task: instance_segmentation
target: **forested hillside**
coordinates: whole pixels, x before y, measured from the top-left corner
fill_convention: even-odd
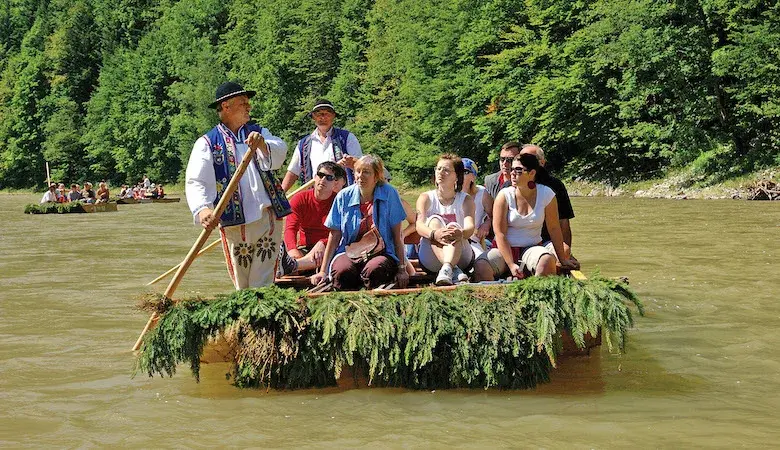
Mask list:
[[[713,170],[751,170],[780,162],[780,7],[776,1],[746,0],[373,0],[0,0],[0,189],[42,186],[44,161],[51,163],[53,179],[68,182],[104,178],[117,182],[136,181],[145,173],[156,180],[173,181],[180,179],[194,140],[214,124],[217,116],[207,107],[219,82],[232,79],[258,91],[252,116],[291,144],[312,127],[305,115],[316,97],[325,96],[338,105],[340,123],[356,133],[366,152],[381,154],[395,173],[415,182],[428,177],[437,153],[450,150],[494,167],[495,151],[506,140],[540,143],[555,166],[570,175],[612,182],[656,176],[669,167],[683,166],[710,154]]]

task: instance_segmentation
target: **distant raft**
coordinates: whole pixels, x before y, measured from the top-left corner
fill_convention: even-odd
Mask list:
[[[175,197],[167,197],[163,198],[147,198],[139,199],[129,198],[115,200],[117,204],[131,204],[154,203],[176,203],[180,202],[181,198]]]
[[[57,214],[80,213],[117,212],[117,204],[112,202],[107,203],[91,204],[79,202],[70,202],[68,203],[55,203],[33,204],[29,204],[25,206],[24,213],[29,214]]]
[[[210,299],[190,299],[175,303],[157,298],[147,299],[144,306],[162,314],[157,326],[146,335],[136,360],[134,373],[173,376],[179,363],[187,363],[197,380],[202,362],[227,361],[233,366],[229,376],[237,387],[292,389],[343,385],[343,378],[365,378],[365,385],[429,389],[456,388],[532,388],[548,379],[558,357],[565,353],[564,341],[583,352],[605,340],[610,349],[623,350],[628,329],[633,325],[631,305],[643,314],[642,302],[622,282],[601,277],[585,280],[556,276],[534,277],[512,283],[432,288],[406,289],[397,294],[390,291],[333,292],[313,295],[275,286],[240,291]]]

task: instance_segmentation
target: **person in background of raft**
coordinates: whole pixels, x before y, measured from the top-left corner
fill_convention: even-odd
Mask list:
[[[80,191],[79,189],[79,185],[74,183],[75,184],[71,184],[71,189],[68,193],[67,195],[68,201],[72,202],[76,201],[81,200],[82,196]]]
[[[95,203],[107,203],[110,197],[109,190],[105,182],[99,182],[99,188],[96,194],[96,199]]]
[[[166,196],[165,195],[164,189],[162,184],[158,184],[156,190],[156,197],[154,198],[162,199]]]
[[[491,281],[498,277],[510,276],[521,279],[530,274],[539,276],[556,275],[556,254],[563,254],[563,244],[558,215],[558,209],[554,192],[549,187],[535,182],[537,175],[544,170],[535,156],[528,154],[521,154],[514,158],[511,174],[514,186],[510,186],[501,190],[495,201],[493,211],[493,226],[495,234],[495,243],[494,248],[480,256],[475,263],[475,281]],[[541,234],[544,223],[548,227],[552,240],[553,251],[543,245]],[[575,269],[574,264],[568,259],[560,257],[560,266],[565,269]]]
[[[421,238],[419,250],[419,262],[428,272],[437,273],[436,285],[450,285],[454,283],[469,281],[466,273],[474,263],[474,253],[469,243],[469,239],[474,231],[474,217],[475,207],[473,198],[462,190],[465,170],[461,158],[451,154],[443,154],[439,158],[435,168],[435,179],[436,189],[420,194],[416,203],[416,229]]]
[[[256,91],[246,90],[236,82],[225,82],[216,89],[215,100],[209,106],[216,109],[220,122],[195,142],[186,171],[185,194],[195,222],[208,230],[219,226],[229,274],[236,289],[264,286],[273,283],[278,250],[282,233],[282,218],[290,213],[290,207],[272,171],[280,168],[286,158],[287,146],[284,141],[250,119],[250,99]],[[213,211],[247,151],[252,153],[254,157],[241,178],[237,188],[221,216],[215,217]]]
[[[355,163],[355,183],[338,193],[324,225],[330,230],[320,271],[311,277],[312,284],[317,285],[329,275],[335,289],[341,290],[356,289],[361,287],[374,288],[382,284],[395,281],[397,288],[404,288],[408,284],[409,276],[406,271],[403,241],[401,235],[401,225],[406,216],[398,191],[385,181],[384,165],[380,157],[366,154]],[[359,242],[367,233],[373,233],[373,227],[384,242],[384,251],[365,261],[354,261],[347,256],[345,252],[348,245]]]
[[[91,182],[85,182],[84,188],[81,194],[83,200],[87,203],[95,203],[96,199],[96,195]]]
[[[40,204],[50,203],[54,203],[57,201],[55,192],[57,187],[56,183],[51,183],[40,201]]]
[[[285,223],[284,238],[279,251],[279,258],[280,262],[277,267],[277,277],[298,272],[315,270],[321,265],[329,232],[324,223],[336,196],[336,188],[346,177],[345,169],[334,162],[326,161],[319,164],[315,173],[314,189],[310,189],[299,193],[290,200],[292,212],[287,218]]]
[[[346,180],[348,186],[354,182],[353,170],[355,161],[362,156],[362,149],[356,137],[350,131],[332,126],[337,115],[333,105],[329,100],[319,99],[309,114],[316,126],[315,130],[310,134],[300,139],[293,154],[281,187],[287,192],[299,179],[302,185],[313,178],[313,171],[321,162],[328,161],[336,162],[346,168],[347,175]]]
[[[474,199],[475,207],[475,231],[469,240],[476,257],[478,257],[487,250],[485,243],[486,238],[490,235],[492,224],[492,212],[494,200],[487,191],[485,187],[477,184],[478,168],[477,164],[473,160],[466,158],[462,158],[465,170],[463,191],[467,193]]]
[[[492,198],[495,200],[498,192],[502,189],[512,185],[511,175],[512,160],[520,153],[520,143],[511,141],[502,145],[499,155],[499,172],[485,176],[485,187]]]
[[[550,174],[546,169],[544,171],[537,173],[537,177],[536,182],[550,187],[554,192],[558,207],[558,215],[563,242],[564,258],[569,259],[574,263],[577,269],[579,269],[579,262],[571,255],[572,234],[570,224],[570,219],[574,218],[574,213],[567,190],[563,182]],[[543,149],[537,145],[531,144],[525,144],[522,148],[520,154],[531,154],[537,158],[541,167],[545,167],[546,161]],[[542,239],[548,245],[550,245],[550,236],[546,226],[543,226],[542,233]]]
[[[406,271],[409,276],[416,274],[416,270],[409,258],[417,259],[420,236],[416,231],[416,213],[413,207],[405,200],[401,197],[401,202],[405,212],[407,225],[402,230],[402,238],[404,242],[405,252],[406,257],[405,262]],[[389,172],[385,166],[384,172],[387,183],[391,183],[392,178],[390,170]],[[416,242],[413,244],[408,242],[410,241]]]
[[[68,202],[65,185],[64,183],[59,183],[56,190],[55,189],[55,194],[57,203],[64,203]]]

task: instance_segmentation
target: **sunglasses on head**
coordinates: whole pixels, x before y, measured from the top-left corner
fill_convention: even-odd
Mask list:
[[[317,176],[322,179],[323,178],[328,181],[334,181],[335,179],[335,175],[328,174],[321,172],[317,172]]]

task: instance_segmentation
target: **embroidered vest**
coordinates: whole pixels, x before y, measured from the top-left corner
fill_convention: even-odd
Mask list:
[[[301,163],[301,175],[300,180],[301,184],[305,183],[313,178],[313,168],[310,160],[312,135],[310,134],[300,140],[298,145],[299,151],[299,159]],[[332,126],[331,139],[334,161],[339,162],[347,152],[347,143],[349,131]],[[346,174],[346,187],[354,183],[354,177],[352,169],[345,168]]]
[[[237,170],[236,151],[236,140],[243,142],[248,134],[254,131],[261,133],[263,128],[252,121],[239,129],[238,136],[234,136],[232,132],[224,125],[220,123],[204,135],[211,151],[213,164],[215,172],[217,196],[214,200],[215,205],[219,202],[232,177]],[[264,186],[270,199],[277,218],[281,218],[291,213],[291,208],[278,181],[272,171],[261,170],[256,152],[252,161],[259,173]],[[220,218],[220,223],[224,227],[244,224],[246,220],[242,204],[240,189],[237,187]]]

